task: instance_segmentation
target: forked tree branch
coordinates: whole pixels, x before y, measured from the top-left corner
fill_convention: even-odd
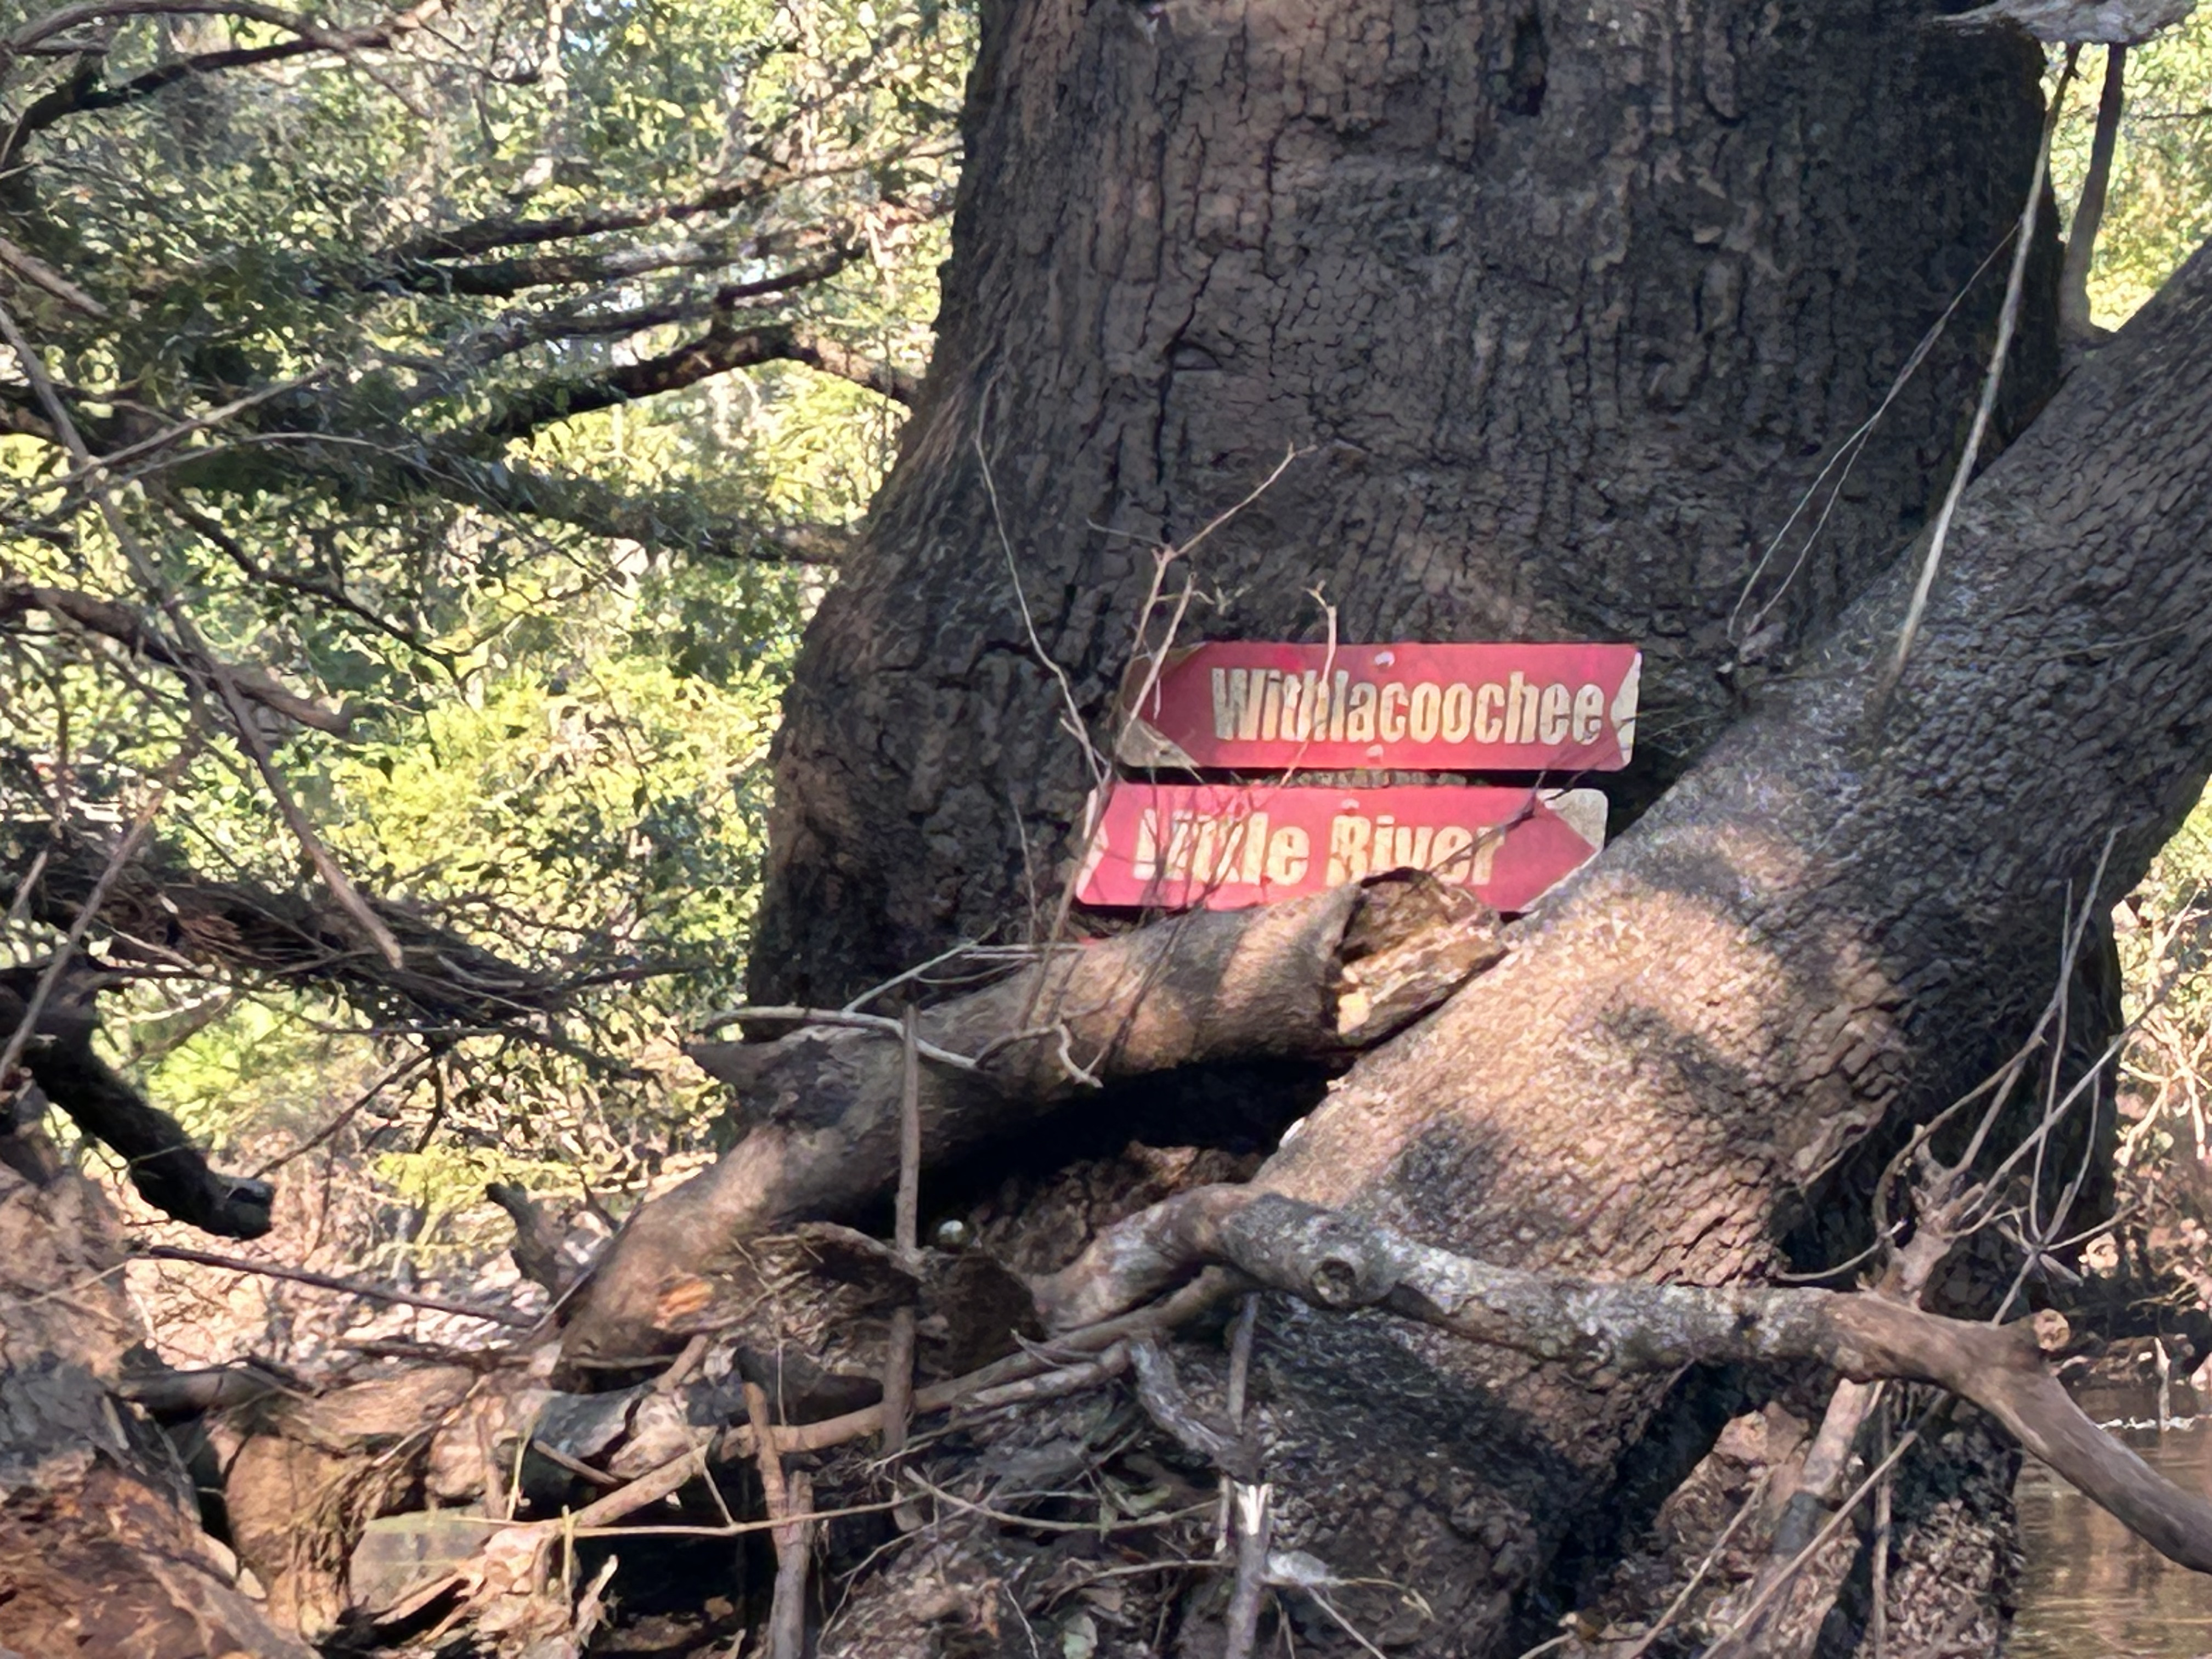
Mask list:
[[[1707,1364],[1817,1359],[1858,1382],[1889,1377],[1936,1385],[1980,1406],[2060,1475],[2170,1559],[2197,1571],[2212,1572],[2212,1503],[2173,1486],[2084,1416],[2045,1363],[2069,1340],[2063,1318],[2047,1311],[2015,1325],[1996,1326],[1942,1318],[1870,1293],[1605,1281],[1501,1267],[1425,1246],[1389,1230],[1276,1194],[1231,1185],[1188,1191],[1105,1230],[1068,1268],[1037,1282],[1038,1305],[1058,1327],[1087,1325],[1148,1299],[1208,1266],[1229,1266],[1256,1283],[1336,1312],[1376,1307],[1476,1341],[1613,1375]]]

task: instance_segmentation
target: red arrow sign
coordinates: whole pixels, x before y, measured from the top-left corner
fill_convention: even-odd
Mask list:
[[[1601,791],[1420,785],[1364,790],[1240,785],[1170,785],[1123,780],[1112,785],[1083,867],[1077,897],[1096,905],[1237,908],[1297,896],[1394,868],[1423,867],[1462,884],[1500,912],[1517,912],[1592,857],[1603,843],[1607,803]]]
[[[1628,764],[1633,741],[1640,654],[1634,646],[1607,644],[1411,644],[1335,647],[1259,642],[1209,642],[1170,652],[1156,675],[1141,661],[1125,678],[1119,758],[1131,767],[1284,770],[1382,767],[1445,770],[1583,771],[1617,769]]]

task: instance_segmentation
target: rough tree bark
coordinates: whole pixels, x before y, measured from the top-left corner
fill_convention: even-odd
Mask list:
[[[949,942],[1033,918],[1088,781],[1014,599],[991,490],[1038,634],[1096,723],[1153,571],[1146,544],[1188,538],[1297,442],[1313,451],[1206,546],[1194,634],[1318,634],[1318,586],[1343,638],[1628,636],[1650,653],[1634,805],[1735,726],[1616,847],[1527,925],[1510,963],[1358,1066],[1262,1181],[1443,1246],[1519,1265],[1711,1284],[1761,1273],[1863,1138],[1941,1105],[2015,1041],[2050,989],[2063,911],[2116,830],[2102,902],[2131,879],[2202,785],[2212,692],[2197,550],[2212,521],[2201,455],[2211,272],[2201,260],[1977,487],[1910,672],[1886,708],[1869,701],[1901,593],[1880,578],[1941,486],[1984,330],[1958,327],[1887,414],[1810,558],[1758,570],[1759,545],[2016,212],[2035,138],[2034,59],[2014,43],[1923,33],[1913,9],[1877,3],[1785,15],[1717,2],[1671,11],[1626,0],[1568,15],[1547,8],[993,8],[970,105],[971,155],[937,365],[858,563],[811,629],[782,737],[771,889],[753,969],[758,994],[821,1003]],[[1466,1350],[1387,1322],[1276,1309],[1262,1325],[1266,1445],[1287,1535],[1346,1574],[1413,1586],[1434,1617],[1392,1636],[1425,1653],[1511,1653],[1545,1632],[1562,1544],[1593,1534],[1659,1395],[1650,1384]],[[2010,384],[2025,412],[2049,395],[2054,353],[2045,258]],[[1766,696],[1743,672],[1842,617],[1825,647]]]
[[[0,1650],[27,1654],[204,1654],[236,1659],[309,1659],[312,1649],[276,1628],[237,1587],[227,1553],[201,1531],[191,1482],[158,1429],[112,1395],[143,1353],[143,1328],[119,1279],[122,1259],[114,1215],[95,1188],[60,1160],[36,1129],[0,1135]]]
[[[1036,631],[1096,721],[1121,669],[1159,542],[1187,540],[1299,445],[1309,452],[1198,556],[1189,635],[1321,637],[1322,596],[1343,638],[1628,638],[1648,653],[1633,794],[1644,799],[1735,711],[1724,666],[1774,651],[1830,620],[1925,517],[1970,410],[2002,273],[1987,276],[1863,452],[1820,542],[1763,622],[1796,551],[1786,547],[1736,617],[1759,546],[2015,219],[2036,147],[2038,55],[2025,41],[1924,28],[1919,0],[1775,9],[1742,0],[1441,3],[1387,0],[1229,8],[1030,0],[988,7],[967,119],[969,155],[933,373],[859,555],[812,626],[781,732],[770,884],[752,963],[757,1000],[821,1005],[1045,902],[1090,781],[1029,644],[975,447],[979,433]],[[2031,410],[2054,381],[2056,255],[2040,250],[2009,396]]]

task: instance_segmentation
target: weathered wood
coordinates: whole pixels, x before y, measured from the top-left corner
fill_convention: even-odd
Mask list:
[[[161,1434],[118,1397],[125,1356],[144,1334],[119,1279],[123,1259],[112,1212],[92,1185],[61,1164],[38,1130],[0,1134],[0,1645],[28,1655],[209,1654],[256,1659],[313,1659],[308,1647],[276,1627],[236,1586],[224,1551],[201,1530],[191,1484]]]
[[[1340,1058],[1400,1029],[1504,955],[1494,915],[1464,894],[1419,872],[1400,872],[1278,907],[1174,917],[1127,934],[1054,952],[1012,979],[921,1013],[920,1035],[933,1049],[974,1060],[971,1070],[923,1060],[918,1085],[922,1162],[934,1165],[1028,1121],[1087,1087],[1222,1059]],[[697,1044],[694,1058],[735,1089],[746,1138],[717,1164],[636,1212],[580,1295],[564,1349],[572,1361],[655,1353],[669,1341],[658,1304],[665,1288],[712,1271],[731,1244],[801,1217],[838,1216],[889,1190],[898,1176],[903,1048],[892,1029],[805,1028],[772,1042]]]
[[[37,1029],[24,1050],[22,1064],[47,1100],[64,1109],[83,1133],[118,1154],[140,1197],[166,1214],[218,1236],[253,1239],[269,1231],[274,1190],[266,1181],[217,1173],[175,1119],[155,1106],[102,1060],[92,1046],[98,1022],[91,1002],[99,983],[91,976],[64,981],[60,994],[42,1008]],[[0,1031],[13,1030],[26,1015],[30,972],[0,978]]]

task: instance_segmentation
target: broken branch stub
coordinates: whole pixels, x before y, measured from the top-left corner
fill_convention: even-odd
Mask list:
[[[925,1062],[918,1084],[922,1160],[937,1164],[1034,1120],[1082,1089],[1212,1061],[1337,1058],[1382,1040],[1437,1005],[1505,953],[1496,915],[1461,890],[1407,869],[1277,906],[1177,915],[1117,937],[1045,952],[1032,967],[986,989],[921,1012],[919,1035],[926,1062],[931,1048],[975,1059],[973,1069]],[[571,1361],[654,1353],[668,1340],[655,1309],[663,1285],[707,1271],[733,1243],[799,1218],[842,1216],[890,1188],[897,1178],[903,1046],[894,1030],[806,1026],[769,1042],[694,1044],[691,1056],[738,1092],[746,1138],[713,1167],[640,1210],[582,1292],[564,1346]]]
[[[1211,1187],[1182,1194],[1104,1231],[1070,1267],[1036,1282],[1038,1306],[1054,1326],[1091,1324],[1212,1264],[1231,1267],[1259,1284],[1335,1311],[1374,1306],[1466,1338],[1545,1359],[1618,1373],[1672,1370],[1686,1365],[1817,1359],[1858,1382],[1892,1378],[1935,1384],[1979,1406],[2056,1472],[2174,1562],[2212,1573],[2212,1503],[2173,1486],[2083,1415],[2044,1362],[2069,1340],[2063,1318],[2050,1311],[2005,1327],[1943,1318],[1869,1292],[1608,1281],[1505,1267],[1425,1246],[1389,1230],[1284,1195],[1240,1187]]]

